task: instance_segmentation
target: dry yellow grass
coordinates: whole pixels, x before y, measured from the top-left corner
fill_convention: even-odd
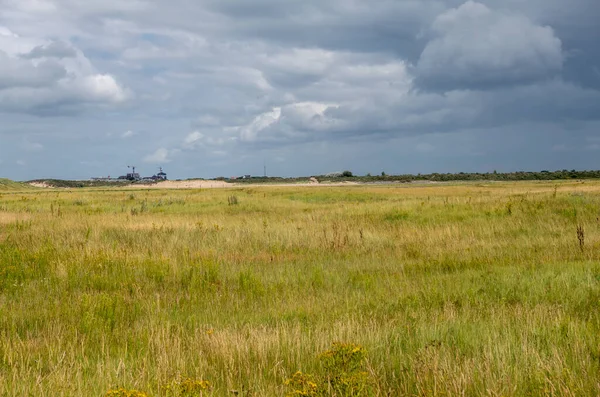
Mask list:
[[[298,371],[315,374],[323,373],[318,355],[337,341],[361,344],[367,350],[366,369],[373,386],[368,395],[518,395],[597,395],[600,391],[600,221],[600,182],[587,182],[320,187],[258,187],[206,190],[40,190],[0,193],[0,396],[102,396],[109,390],[139,390],[151,396],[165,395],[164,385],[179,379],[210,380],[209,395],[281,396],[288,391],[284,383]],[[582,244],[577,238],[577,226],[585,232]],[[229,196],[236,196],[238,204],[229,205]]]

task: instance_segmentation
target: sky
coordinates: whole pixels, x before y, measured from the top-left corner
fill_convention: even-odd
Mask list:
[[[170,179],[263,174],[264,165],[271,176],[318,175],[350,169],[354,174],[456,172],[506,172],[523,170],[600,169],[600,5],[597,0],[287,0],[0,0],[0,176],[18,180],[46,178],[77,179],[125,174],[131,164],[144,176],[151,176],[162,166]]]

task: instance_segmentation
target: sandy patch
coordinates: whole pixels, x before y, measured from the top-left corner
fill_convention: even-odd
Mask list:
[[[191,189],[214,188],[223,188],[230,187],[234,186],[234,185],[221,181],[191,180],[193,181],[167,181],[159,182],[155,184],[143,185],[132,185],[127,187],[137,187],[145,189]]]
[[[136,187],[146,189],[191,189],[214,188],[242,188],[265,187],[296,187],[319,186],[343,186],[358,185],[361,183],[348,181],[340,182],[325,181],[320,183],[315,179],[314,181],[301,182],[297,183],[268,183],[262,184],[258,183],[254,184],[235,183],[231,183],[220,181],[198,180],[188,181],[166,181],[148,185],[129,185],[128,187]]]
[[[316,182],[308,181],[310,182],[286,183],[277,183],[255,184],[233,184],[230,186],[239,187],[329,187],[350,186],[365,185],[358,182],[345,181],[341,182],[334,182],[328,181],[320,182]]]
[[[54,187],[44,182],[30,182],[29,185],[40,188],[54,188]]]

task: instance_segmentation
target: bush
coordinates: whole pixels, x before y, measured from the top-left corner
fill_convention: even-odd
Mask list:
[[[345,177],[353,177],[353,173],[350,171],[346,170],[342,172],[342,176]]]
[[[348,343],[334,343],[330,349],[318,356],[324,373],[316,375],[306,374],[299,371],[286,381],[285,384],[290,390],[286,396],[368,396],[373,395],[373,382],[365,368],[366,352],[362,346]]]
[[[211,386],[210,382],[205,380],[189,378],[171,382],[163,387],[166,396],[171,397],[199,397],[204,395],[204,392],[208,390]]]
[[[291,390],[287,395],[288,397],[297,396],[319,396],[319,387],[315,380],[313,376],[309,374],[305,374],[298,370],[293,376],[285,381],[285,385]]]
[[[105,397],[148,397],[148,395],[144,392],[132,389],[130,390],[122,388],[117,389],[109,390],[105,395]]]

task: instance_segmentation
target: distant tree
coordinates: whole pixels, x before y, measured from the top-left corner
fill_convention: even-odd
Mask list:
[[[351,171],[346,170],[342,172],[342,176],[345,177],[353,177],[353,175]]]
[[[382,171],[381,174],[382,177],[385,177],[386,175],[386,173]]]

